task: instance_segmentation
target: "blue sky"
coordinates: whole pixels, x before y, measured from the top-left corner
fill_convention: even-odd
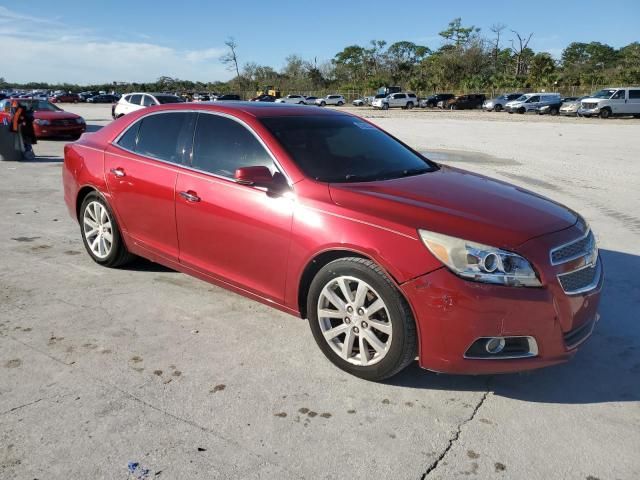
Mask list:
[[[384,39],[389,43],[406,40],[436,48],[442,44],[438,34],[454,17],[461,16],[464,24],[480,27],[485,35],[491,36],[490,26],[495,23],[506,23],[505,46],[512,36],[511,29],[524,33],[534,32],[530,45],[535,50],[548,51],[557,57],[570,41],[598,41],[619,47],[640,39],[640,0],[620,0],[610,4],[599,1],[480,1],[433,2],[426,0],[407,0],[397,3],[373,0],[358,2],[323,0],[314,8],[307,7],[312,2],[290,1],[245,1],[225,2],[186,0],[171,3],[177,7],[164,7],[163,2],[111,0],[107,2],[70,0],[54,3],[42,0],[0,1],[0,48],[2,59],[0,74],[9,81],[66,81],[75,83],[113,81],[148,81],[164,75],[195,80],[227,80],[231,75],[219,62],[226,38],[233,36],[238,42],[240,63],[251,61],[280,68],[288,54],[295,53],[309,60],[325,61],[349,44],[367,44],[371,39]]]

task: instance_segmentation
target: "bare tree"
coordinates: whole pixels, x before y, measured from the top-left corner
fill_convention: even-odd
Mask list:
[[[526,74],[525,64],[523,60],[523,54],[527,48],[533,33],[531,33],[526,38],[519,33],[514,30],[511,30],[516,36],[518,40],[518,45],[516,48],[515,43],[513,38],[511,41],[512,46],[511,48],[513,52],[516,57],[516,76],[518,76]]]
[[[225,43],[229,50],[227,53],[220,57],[220,61],[224,64],[229,71],[235,71],[238,82],[241,84],[242,78],[240,74],[239,65],[237,54],[237,49],[238,45],[233,37],[229,37]]]
[[[502,31],[506,28],[506,25],[501,23],[496,23],[491,26],[490,29],[495,35],[495,40],[493,46],[493,50],[494,70],[497,66],[498,58],[500,50],[500,39]]]

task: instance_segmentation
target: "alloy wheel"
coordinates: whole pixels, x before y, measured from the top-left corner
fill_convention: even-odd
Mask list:
[[[387,307],[383,299],[369,284],[358,278],[347,276],[339,276],[329,281],[324,287],[318,299],[317,314],[319,325],[325,340],[335,353],[347,362],[359,366],[368,366],[380,362],[387,354],[391,345],[392,335],[392,325]]]
[[[83,215],[83,231],[87,244],[94,255],[100,259],[104,259],[110,254],[113,244],[113,228],[110,216],[104,205],[97,201],[92,201],[86,205]]]

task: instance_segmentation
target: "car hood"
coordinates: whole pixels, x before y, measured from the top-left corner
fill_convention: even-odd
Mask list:
[[[507,183],[455,168],[445,166],[436,171],[420,175],[384,181],[342,184],[338,183],[330,184],[331,197],[336,204],[362,213],[373,218],[379,218],[414,229],[421,228],[502,248],[512,249],[535,237],[567,228],[576,223],[578,217],[576,213],[553,201],[529,191]]]
[[[34,119],[44,119],[48,120],[61,119],[70,119],[81,118],[75,114],[70,112],[60,111],[34,111]]]

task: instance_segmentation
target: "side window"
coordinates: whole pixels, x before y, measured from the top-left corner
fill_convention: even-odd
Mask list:
[[[151,115],[146,117],[141,120],[135,152],[139,154],[178,164],[186,164],[195,122],[196,114],[185,112],[173,112]]]
[[[636,89],[630,89],[629,92],[629,99],[640,99],[640,90]]]
[[[124,97],[124,101],[128,102],[129,104],[130,102],[131,95],[127,95],[125,96]]]
[[[143,97],[143,101],[142,105],[146,107],[156,105],[156,103],[151,96],[147,95],[144,95]]]
[[[125,134],[121,136],[117,143],[120,146],[125,149],[135,152],[137,143],[137,138],[139,127],[142,122],[138,121],[133,125],[129,127]]]
[[[131,104],[139,105],[141,100],[142,95],[131,95],[129,98],[128,102]]]
[[[237,168],[252,166],[267,166],[273,174],[276,170],[272,158],[262,145],[246,127],[235,121],[222,116],[211,114],[199,114],[194,140],[192,166],[200,170],[229,178],[233,178]]]
[[[532,96],[534,97],[530,97],[528,101],[525,103],[535,103],[540,102],[540,96]]]
[[[619,90],[610,98],[615,99],[625,99],[625,90]]]

